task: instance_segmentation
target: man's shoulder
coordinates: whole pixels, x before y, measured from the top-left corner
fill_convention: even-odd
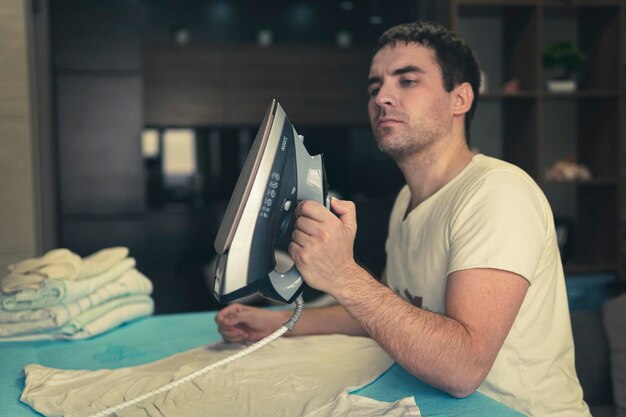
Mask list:
[[[542,218],[551,218],[551,211],[550,206],[542,190],[532,178],[522,169],[508,162],[482,155],[476,155],[472,169],[464,184],[459,184],[458,191],[457,208],[478,206],[486,209],[490,216],[497,212],[506,213],[536,213]]]
[[[516,184],[524,185],[536,191],[540,191],[539,187],[533,179],[521,168],[511,163],[489,156],[479,154],[474,157],[472,168],[468,174],[468,180],[475,182],[486,183],[492,185],[501,184],[505,186],[512,186]]]
[[[509,173],[519,175],[530,178],[530,176],[521,168],[509,162],[493,157],[488,156],[481,154],[474,155],[473,161],[475,168],[482,173]]]

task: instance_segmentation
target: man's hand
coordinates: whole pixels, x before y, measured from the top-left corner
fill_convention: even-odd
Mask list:
[[[225,341],[237,343],[253,342],[262,339],[281,327],[283,323],[287,321],[289,317],[286,311],[273,311],[237,304],[231,304],[218,312],[215,318],[220,333]]]
[[[358,267],[354,260],[353,249],[357,226],[355,204],[349,201],[344,201],[332,198],[331,207],[334,214],[330,212],[321,204],[310,200],[304,201],[298,205],[295,211],[297,218],[291,242],[288,249],[290,255],[293,259],[297,268],[309,286],[332,295],[337,288],[339,280],[350,276]]]

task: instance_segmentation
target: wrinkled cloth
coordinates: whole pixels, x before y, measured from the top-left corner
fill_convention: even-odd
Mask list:
[[[78,279],[85,279],[104,272],[124,259],[128,257],[129,251],[127,247],[114,247],[110,248],[106,248],[96,252],[84,258],[82,262]]]
[[[0,311],[0,336],[8,336],[57,328],[68,322],[69,320],[90,309],[100,305],[112,299],[129,295],[149,295],[152,291],[152,282],[136,269],[130,269],[117,279],[108,283],[91,293],[72,302],[34,310]]]
[[[119,417],[228,416],[297,416],[322,417],[342,415],[359,416],[374,416],[419,417],[420,412],[411,396],[391,404],[347,393],[371,382],[392,365],[394,361],[370,338],[330,335],[278,339],[247,356],[118,412]],[[24,370],[27,380],[20,400],[46,416],[63,416],[84,417],[144,394],[161,386],[231,355],[240,350],[241,346],[221,342],[210,346],[193,349],[149,364],[113,370],[60,370],[37,365],[27,365]]]
[[[97,335],[139,318],[151,315],[154,311],[154,303],[151,297],[147,295],[133,295],[115,298],[82,313],[69,321],[59,328],[39,333],[29,333],[13,336],[0,337],[0,342],[47,340],[59,340],[66,339],[71,340],[86,339]]]
[[[36,289],[40,287],[45,279],[62,279],[73,280],[77,278],[79,274],[81,259],[79,256],[66,249],[55,249],[38,258],[27,259],[8,266],[9,274],[4,277],[0,282],[0,288],[3,292],[8,294],[27,289]]]
[[[135,266],[135,258],[129,257],[121,260],[105,270],[88,278],[77,280],[46,279],[42,282],[42,286],[36,289],[31,289],[23,290],[11,295],[0,294],[0,308],[6,311],[25,310],[31,310],[71,302],[87,295],[108,283],[118,278],[124,273]]]
[[[0,289],[6,294],[10,294],[25,290],[35,290],[42,287],[46,279],[66,280],[70,281],[88,278],[104,272],[128,256],[129,250],[123,246],[104,249],[82,259],[76,254],[67,249],[53,249],[41,257],[28,259],[13,264],[8,267],[9,274],[0,281]]]
[[[90,324],[110,315],[124,311],[128,306],[141,305],[150,306],[150,311],[154,301],[147,295],[129,295],[112,299],[93,308],[87,310],[77,316],[61,327],[60,332],[66,335],[74,335],[80,332]],[[125,314],[118,314],[119,317],[123,317]]]
[[[382,416],[389,417],[421,417],[421,413],[413,397],[406,397],[394,402],[385,402],[376,400],[358,395],[351,395],[344,392],[339,395],[336,400],[326,406],[314,411],[305,417],[335,417],[339,416],[362,417],[378,417]]]

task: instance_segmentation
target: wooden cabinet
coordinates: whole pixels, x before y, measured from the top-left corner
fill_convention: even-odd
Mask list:
[[[477,0],[451,0],[448,4],[449,25],[472,45],[485,73],[486,90],[481,94],[472,136],[478,147],[495,140],[499,145],[489,147],[496,156],[516,164],[528,172],[545,191],[556,217],[568,229],[570,247],[563,255],[566,274],[614,273],[623,284],[626,280],[626,228],[624,143],[626,138],[624,75],[626,0],[507,0],[499,1]],[[577,46],[586,57],[574,92],[558,93],[548,91],[545,85],[551,74],[543,65],[543,50],[555,41],[568,41]],[[592,177],[587,181],[580,180],[561,182],[547,180],[546,172],[559,159],[565,158],[569,154],[575,155],[577,163],[587,165]]]
[[[342,49],[318,46],[274,46],[270,48],[262,48],[255,45],[240,44],[235,47],[208,44],[183,47],[149,45],[144,49],[143,60],[145,122],[149,125],[171,125],[194,126],[221,125],[257,125],[273,97],[280,101],[292,120],[297,120],[299,125],[367,125],[366,92],[366,82],[371,50],[364,48]]]

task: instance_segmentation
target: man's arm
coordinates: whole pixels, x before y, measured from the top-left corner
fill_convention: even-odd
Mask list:
[[[400,364],[414,376],[457,397],[466,397],[478,388],[490,370],[522,303],[528,287],[528,282],[517,274],[493,269],[473,269],[453,273],[449,276],[446,297],[446,316],[415,307],[399,297],[390,290],[377,282],[366,273],[356,271],[354,276],[347,278],[352,284],[332,294],[377,342]]]
[[[218,312],[215,319],[218,326],[218,330],[227,342],[249,342],[259,340],[275,331],[288,321],[292,314],[293,310],[269,310],[238,304],[231,304]],[[321,308],[308,308],[304,310],[293,331],[285,334],[295,336],[319,334],[333,334],[337,333],[358,336],[368,336],[358,322],[351,317],[341,305],[335,305]]]
[[[340,304],[326,307],[305,309],[300,319],[294,329],[295,330],[289,334],[294,336],[322,334],[343,334],[355,336],[368,336],[368,334],[354,318]],[[291,315],[290,311],[287,316]]]
[[[448,277],[445,316],[414,307],[378,282],[354,262],[352,249],[356,228],[356,218],[354,204],[333,199],[333,210],[338,217],[331,216],[321,205],[310,202],[298,206],[296,227],[290,253],[308,284],[333,296],[347,311],[394,359],[415,376],[457,397],[468,396],[480,385],[489,371],[516,317],[529,285],[521,276],[506,271],[491,269],[473,269],[455,272]]]

